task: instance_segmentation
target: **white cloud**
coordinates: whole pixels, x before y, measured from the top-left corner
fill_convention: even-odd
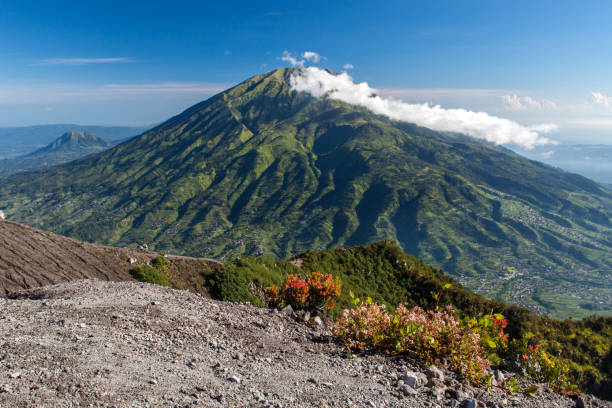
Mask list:
[[[317,53],[313,51],[305,51],[302,55],[303,58],[307,61],[311,61],[314,63],[319,63],[321,59],[321,56]]]
[[[591,101],[597,105],[601,105],[609,109],[612,109],[612,97],[607,96],[599,92],[592,92],[591,95]]]
[[[122,57],[112,57],[108,58],[59,58],[43,59],[36,65],[77,65],[98,64],[121,63],[128,63],[134,61],[130,58]]]
[[[280,60],[288,62],[293,66],[303,66],[305,61],[303,60],[299,60],[290,53],[289,51],[285,50]]]
[[[348,63],[346,64],[342,67],[345,70],[349,70],[354,69],[354,66],[352,64]]]
[[[495,117],[483,112],[475,112],[462,109],[443,109],[438,105],[434,106],[427,104],[410,104],[397,100],[378,96],[378,90],[371,88],[366,82],[354,83],[351,77],[346,73],[334,75],[324,70],[313,67],[307,67],[295,72],[290,79],[292,89],[303,92],[307,92],[316,97],[321,97],[325,96],[345,102],[365,107],[377,114],[385,115],[392,119],[409,122],[436,130],[458,132],[499,144],[513,143],[527,148],[551,142],[539,134],[557,130],[555,125],[550,124],[527,127],[507,119]]]
[[[321,55],[316,52],[312,51],[306,51],[301,54],[301,58],[292,55],[289,51],[285,50],[282,55],[281,60],[284,61],[289,62],[291,66],[297,67],[302,67],[308,61],[316,64],[320,62],[325,57],[321,57]]]
[[[520,97],[515,94],[511,95],[506,95],[500,96],[505,106],[513,110],[548,110],[555,109],[558,107],[554,102],[547,99],[543,99],[539,101],[529,96]]]

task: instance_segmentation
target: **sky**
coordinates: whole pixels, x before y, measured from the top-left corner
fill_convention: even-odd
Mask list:
[[[559,128],[546,138],[563,143],[612,143],[612,1],[392,1],[224,2],[194,1],[107,1],[103,2],[0,0],[0,127],[58,123],[74,123],[96,125],[144,125],[158,123],[207,98],[254,75],[300,62],[349,74],[356,82],[366,82],[386,97],[410,103],[439,105],[446,109],[471,110],[509,119],[527,127],[547,123]]]

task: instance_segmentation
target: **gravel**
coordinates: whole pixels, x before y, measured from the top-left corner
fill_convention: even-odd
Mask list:
[[[308,325],[296,318],[295,314],[254,307],[248,304],[213,301],[196,294],[141,283],[81,280],[22,292],[17,300],[0,298],[0,407],[52,406],[177,407],[453,407],[465,406],[469,394],[468,406],[575,407],[576,401],[543,388],[532,399],[521,395],[507,396],[497,388],[473,388],[450,372],[425,366],[405,358],[371,355],[351,356],[334,340],[324,323]],[[612,406],[589,396],[582,399],[592,406]]]

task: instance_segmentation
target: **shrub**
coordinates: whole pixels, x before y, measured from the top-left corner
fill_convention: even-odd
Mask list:
[[[166,258],[159,256],[151,262],[151,266],[147,265],[141,265],[129,271],[132,277],[138,281],[143,282],[151,283],[163,286],[170,286],[166,272],[168,265]]]
[[[370,298],[362,302],[356,299],[356,308],[344,310],[341,317],[335,323],[333,329],[335,334],[344,339],[349,347],[366,348],[378,348],[394,353],[407,353],[423,360],[429,364],[439,364],[459,373],[475,383],[483,382],[490,364],[485,357],[486,352],[480,343],[480,334],[474,331],[460,326],[460,322],[453,317],[453,311],[450,306],[439,312],[425,311],[419,307],[408,308],[404,305],[399,305],[394,312],[388,312],[385,306],[376,304]]]
[[[297,274],[289,274],[284,284],[280,289],[273,285],[266,288],[266,295],[270,306],[275,307],[282,307],[286,305],[290,305],[295,309],[307,309],[312,311],[323,312],[326,310],[331,310],[335,304],[335,300],[341,293],[341,283],[338,278],[334,279],[333,275],[317,272],[313,272],[307,279],[300,279]]]
[[[568,377],[569,367],[564,361],[546,352],[543,348],[538,345],[528,345],[522,354],[518,358],[519,367],[522,374],[527,376],[535,381],[548,384],[554,389],[566,392],[573,391],[575,387],[570,382]]]
[[[502,363],[502,357],[506,356],[508,352],[508,341],[509,335],[503,331],[507,326],[507,321],[503,315],[490,313],[492,314],[481,315],[476,318],[465,318],[463,324],[466,330],[479,334],[481,346],[486,350],[486,358],[492,363],[498,365]]]
[[[307,280],[309,291],[308,301],[311,308],[319,310],[324,309],[331,310],[335,305],[335,299],[341,295],[341,282],[339,278],[334,279],[334,277],[330,274],[325,274],[318,272],[313,272]]]

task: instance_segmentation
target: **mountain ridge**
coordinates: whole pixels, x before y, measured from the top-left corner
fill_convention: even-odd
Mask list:
[[[46,146],[28,154],[22,156],[0,160],[0,174],[6,175],[22,171],[31,170],[42,168],[65,163],[91,154],[100,152],[109,148],[113,145],[90,132],[79,132],[73,131],[65,133],[55,140]]]
[[[0,190],[0,204],[11,218],[82,239],[119,245],[147,242],[158,250],[225,259],[265,253],[283,257],[312,248],[339,247],[390,238],[398,240],[404,249],[453,274],[461,283],[486,295],[556,315],[580,317],[595,312],[611,313],[612,302],[609,298],[612,238],[612,193],[584,177],[561,172],[470,138],[394,121],[357,106],[292,91],[288,81],[297,70],[280,69],[253,78],[196,105],[147,132],[105,152],[54,169],[50,172],[12,176]],[[589,299],[572,298],[576,293]]]

